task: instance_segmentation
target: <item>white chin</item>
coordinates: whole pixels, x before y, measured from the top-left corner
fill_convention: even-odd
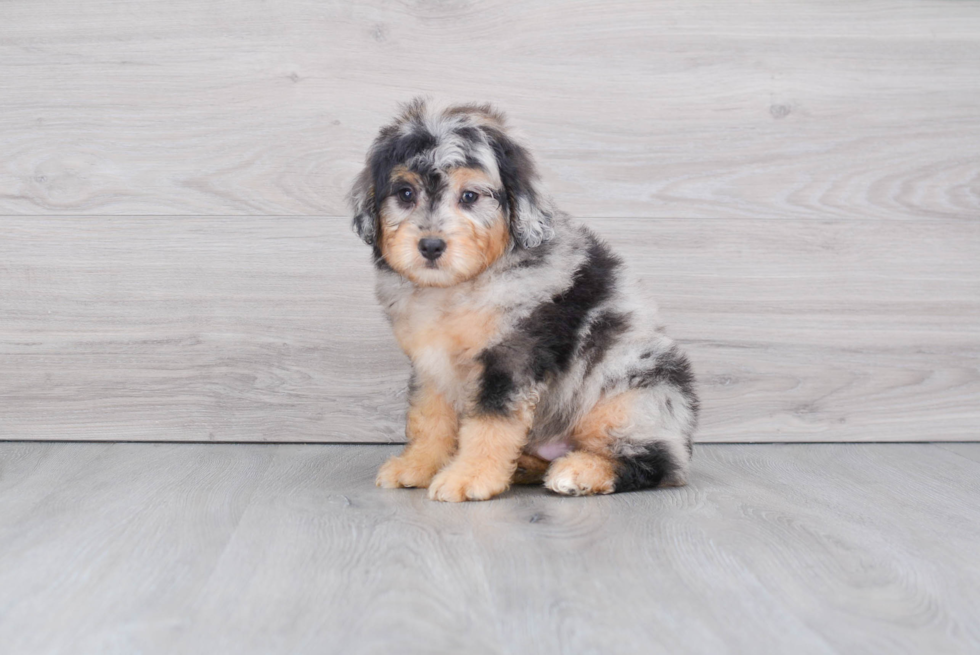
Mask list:
[[[415,283],[421,286],[431,286],[442,287],[451,286],[458,281],[455,275],[449,271],[442,268],[437,268],[419,267],[412,271],[411,278]]]

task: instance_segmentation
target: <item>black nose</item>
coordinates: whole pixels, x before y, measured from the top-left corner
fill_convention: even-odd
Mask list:
[[[438,238],[424,238],[419,241],[418,248],[423,256],[430,261],[435,261],[446,251],[446,242]]]

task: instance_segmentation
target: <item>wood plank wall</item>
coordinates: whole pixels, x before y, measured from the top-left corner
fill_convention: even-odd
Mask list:
[[[659,303],[670,332],[691,351],[705,400],[702,441],[972,440],[980,423],[980,3],[931,0],[738,2],[717,1],[325,2],[310,0],[198,2],[7,0],[0,4],[0,439],[399,441],[407,369],[373,301],[367,251],[349,231],[343,197],[376,130],[402,102],[421,92],[440,100],[491,100],[507,111],[537,155],[547,188],[561,207],[589,223],[615,246]]]

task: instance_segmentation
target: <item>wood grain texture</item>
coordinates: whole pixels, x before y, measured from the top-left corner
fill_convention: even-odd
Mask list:
[[[401,440],[407,367],[373,298],[369,254],[342,218],[152,217],[6,218],[0,263],[0,439],[391,442]],[[891,441],[976,439],[980,415],[980,223],[971,221],[769,221],[593,219],[587,221],[621,253],[649,295],[660,303],[667,329],[690,350],[704,397],[702,441]]]
[[[974,443],[939,443],[938,446],[944,449],[958,454],[959,455],[980,463],[980,448],[977,448]]]
[[[429,502],[419,490],[377,490],[373,472],[394,449],[379,446],[0,443],[0,641],[9,652],[190,653],[609,653],[969,653],[980,649],[980,557],[975,546],[980,536],[980,463],[931,444],[698,446],[689,487],[594,498],[559,498],[539,488],[520,488],[488,503],[448,505]],[[980,451],[979,444],[957,444],[963,450]]]
[[[0,4],[0,214],[197,214],[306,215],[344,213],[343,195],[378,127],[389,119],[397,104],[421,92],[445,100],[491,100],[508,110],[540,159],[547,184],[563,207],[582,215],[656,217],[824,219],[977,218],[980,213],[980,117],[977,81],[980,77],[980,3],[904,0],[749,2],[631,1],[431,2],[197,1],[107,0],[103,2],[8,0]]]

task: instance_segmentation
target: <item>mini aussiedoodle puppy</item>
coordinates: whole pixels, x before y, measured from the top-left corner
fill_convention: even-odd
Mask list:
[[[699,407],[689,362],[658,325],[652,303],[634,297],[619,259],[593,233],[554,209],[538,191],[533,160],[508,132],[503,116],[488,105],[461,105],[438,110],[417,99],[377,135],[350,195],[355,232],[372,247],[377,275],[376,294],[411,365],[405,451],[384,464],[377,477],[379,487],[428,487],[429,498],[442,501],[486,500],[504,491],[513,482],[541,482],[558,494],[588,495],[685,484]]]

